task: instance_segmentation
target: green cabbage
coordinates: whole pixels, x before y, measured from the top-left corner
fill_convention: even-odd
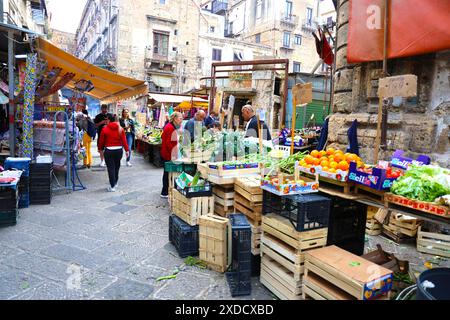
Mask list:
[[[406,171],[404,175],[394,182],[391,191],[395,194],[403,196],[412,199],[429,202],[434,202],[439,197],[450,194],[450,170],[441,168],[436,166],[412,166]]]

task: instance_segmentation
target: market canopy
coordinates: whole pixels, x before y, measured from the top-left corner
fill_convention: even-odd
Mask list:
[[[148,94],[148,85],[143,81],[137,80],[119,75],[88,63],[58,48],[49,42],[39,37],[36,42],[36,49],[40,57],[48,62],[48,69],[55,68],[61,68],[66,73],[74,73],[75,77],[65,86],[71,89],[75,89],[75,83],[80,80],[87,80],[93,83],[95,89],[85,93],[88,95],[99,100],[103,103],[110,103]]]
[[[149,99],[155,107],[163,103],[168,104],[175,104],[179,107],[185,109],[191,108],[191,102],[193,106],[199,108],[207,108],[209,105],[209,101],[198,97],[194,97],[187,95],[165,94],[149,93]]]

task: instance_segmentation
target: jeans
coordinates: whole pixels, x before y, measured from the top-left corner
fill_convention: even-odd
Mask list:
[[[119,179],[119,173],[121,162],[121,160],[123,156],[123,149],[117,150],[112,150],[106,149],[104,153],[110,184],[113,189],[117,184]]]
[[[162,183],[163,181],[163,186],[162,190],[161,195],[167,196],[169,191],[169,172],[167,172],[164,170],[163,178]],[[163,160],[163,167],[165,167],[165,163],[170,161]]]
[[[129,156],[128,156],[126,161],[129,162],[131,159],[131,155],[134,142],[134,134],[130,133],[126,133],[126,137],[127,143],[129,147]]]

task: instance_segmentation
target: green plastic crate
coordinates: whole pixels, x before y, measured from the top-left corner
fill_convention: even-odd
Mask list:
[[[167,172],[178,172],[180,173],[184,171],[183,168],[183,164],[176,164],[172,162],[166,162],[165,165],[164,170]]]

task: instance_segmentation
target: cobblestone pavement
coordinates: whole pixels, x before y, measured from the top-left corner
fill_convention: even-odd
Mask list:
[[[107,175],[105,170],[98,167],[80,171],[80,176],[87,190],[55,196],[50,206],[34,206],[20,211],[18,226],[0,229],[0,299],[139,299],[179,299],[219,300],[232,299],[225,276],[212,271],[186,266],[183,259],[179,258],[174,247],[168,242],[168,225],[169,211],[167,201],[160,198],[162,170],[156,169],[138,155],[134,155],[132,168],[122,167],[118,193],[106,193]],[[374,248],[379,241],[386,250],[391,250],[412,261],[416,270],[424,270],[423,261],[431,258],[420,254],[412,247],[397,246],[379,237],[369,237],[367,248]],[[259,300],[269,300],[275,297],[260,284],[258,278],[252,278],[252,295],[238,299]],[[177,271],[177,278],[157,282],[158,277],[171,275]]]

